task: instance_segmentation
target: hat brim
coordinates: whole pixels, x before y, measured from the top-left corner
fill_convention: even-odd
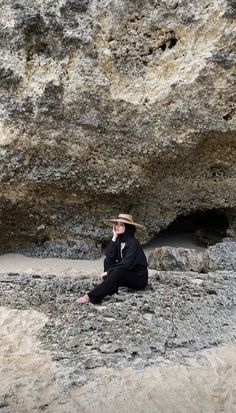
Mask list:
[[[144,230],[145,226],[134,222],[131,222],[127,220],[119,218],[115,219],[111,219],[105,220],[105,223],[108,224],[114,224],[118,222],[121,223],[129,224],[130,225],[134,225],[135,227],[142,228],[143,228]]]

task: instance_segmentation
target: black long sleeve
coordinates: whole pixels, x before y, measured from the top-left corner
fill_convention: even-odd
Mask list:
[[[117,246],[117,242],[112,242],[113,245],[109,244],[105,252],[106,256],[110,258],[116,258],[120,261],[113,265],[109,268],[108,273],[115,268],[120,268],[124,269],[137,271],[137,273],[141,273],[147,269],[147,262],[146,257],[137,239],[133,237],[127,241],[123,250],[123,257],[119,260],[119,252],[118,254],[119,243]]]
[[[110,242],[107,246],[105,250],[105,256],[108,258],[117,260],[118,258],[118,245],[116,241],[110,241]]]

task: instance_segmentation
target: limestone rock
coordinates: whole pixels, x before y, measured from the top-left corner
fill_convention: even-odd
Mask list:
[[[149,254],[148,260],[148,264],[150,269],[155,269],[161,271],[192,271],[201,272],[204,265],[202,253],[198,253],[193,249],[181,248],[177,248],[165,246],[163,247],[157,248]]]
[[[210,271],[219,270],[232,271],[236,271],[236,241],[230,240],[215,245],[208,248],[204,254],[204,266],[206,270]]]
[[[235,5],[231,0],[201,1],[140,1],[122,0],[118,2],[90,0],[77,1],[65,0],[58,2],[37,0],[33,1],[10,0],[1,2],[0,31],[1,60],[0,65],[1,122],[0,127],[0,206],[1,214],[0,233],[2,247],[25,241],[35,243],[47,239],[54,240],[71,238],[105,242],[110,236],[110,230],[103,225],[104,219],[121,212],[132,213],[136,220],[144,223],[148,230],[139,236],[142,241],[147,241],[172,222],[177,216],[199,210],[220,209],[231,217],[236,205],[235,83]],[[44,229],[37,230],[43,223]]]
[[[83,241],[83,240],[70,241],[64,240],[55,240],[53,241],[46,241],[41,244],[37,243],[33,243],[10,246],[9,251],[16,253],[20,253],[26,256],[29,256],[45,258],[55,258],[57,257],[71,259],[98,259],[101,255],[101,244],[97,245],[94,241],[88,240]]]
[[[125,288],[119,290],[119,295],[114,295],[111,300],[100,305],[87,304],[78,308],[74,303],[76,298],[84,292],[90,290],[95,280],[80,280],[76,277],[64,277],[42,276],[38,278],[23,274],[0,274],[0,305],[23,310],[34,309],[47,315],[48,320],[38,334],[44,348],[50,350],[55,360],[71,369],[71,374],[62,377],[63,387],[69,390],[75,383],[83,384],[96,380],[96,370],[101,367],[116,368],[128,367],[138,369],[154,365],[161,359],[186,362],[186,357],[196,354],[199,350],[235,340],[236,321],[235,316],[235,273],[223,271],[217,273],[202,274],[185,271],[171,272],[166,271],[158,273],[149,280],[149,286],[143,291],[129,291]]]
[[[157,248],[149,254],[148,260],[149,268],[161,271],[194,271],[199,272],[222,271],[236,271],[236,240],[226,238],[221,242],[208,248],[203,252],[198,252],[194,249],[167,247],[163,247]]]

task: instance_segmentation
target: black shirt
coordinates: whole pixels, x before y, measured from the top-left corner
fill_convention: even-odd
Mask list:
[[[119,267],[119,268],[134,272],[138,275],[147,275],[147,267],[148,265],[146,257],[141,246],[136,238],[132,236],[125,242],[125,246],[122,251],[122,258],[120,251],[120,243],[117,238],[117,241],[111,241],[106,248],[105,253],[106,257],[112,259],[116,263],[109,268],[108,273],[112,271],[112,269]]]

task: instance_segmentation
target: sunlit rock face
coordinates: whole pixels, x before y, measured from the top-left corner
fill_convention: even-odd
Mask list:
[[[50,242],[85,243],[89,240],[96,256],[98,244],[109,239],[110,231],[103,223],[104,219],[122,212],[133,214],[136,221],[142,221],[148,229],[139,238],[145,242],[171,223],[179,215],[213,208],[225,211],[231,224],[231,236],[235,229],[236,184],[235,93],[236,76],[235,67],[235,2],[231,1],[134,1],[63,0],[59,2],[14,0],[1,2],[0,28],[1,50],[0,80],[1,96],[0,155],[1,197],[0,195],[2,249],[26,244]]]

